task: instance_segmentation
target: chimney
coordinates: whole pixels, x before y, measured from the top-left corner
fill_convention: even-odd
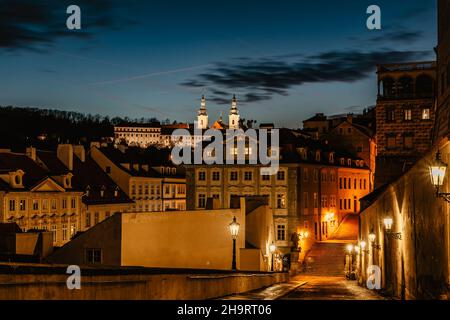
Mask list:
[[[84,163],[86,158],[85,154],[85,150],[83,145],[76,145],[74,146],[73,147],[73,151],[76,156]]]
[[[353,119],[353,114],[348,114],[347,117],[347,121],[350,123],[352,123]]]
[[[36,161],[36,148],[32,147],[28,147],[27,149],[26,147],[26,156],[27,156],[33,160],[34,161]]]
[[[59,144],[57,148],[57,156],[60,161],[71,171],[73,170],[73,146],[70,144]]]

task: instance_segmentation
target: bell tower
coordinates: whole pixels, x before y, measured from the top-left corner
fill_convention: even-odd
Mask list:
[[[199,112],[198,110],[197,123],[197,127],[200,129],[208,129],[208,117],[206,107],[206,100],[204,94],[201,99],[201,106]]]
[[[240,118],[239,113],[237,107],[237,100],[235,95],[234,94],[232,101],[231,107],[229,115],[229,129],[239,129],[239,122]]]

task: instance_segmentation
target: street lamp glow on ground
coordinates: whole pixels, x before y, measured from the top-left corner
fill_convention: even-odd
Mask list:
[[[236,222],[236,217],[234,217],[232,222],[229,225],[230,234],[231,234],[233,242],[233,246],[232,265],[232,270],[235,271],[236,271],[237,267],[236,266],[236,240],[238,236],[239,232],[240,224]]]

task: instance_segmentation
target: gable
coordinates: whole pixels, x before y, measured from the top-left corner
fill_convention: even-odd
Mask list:
[[[65,189],[56,183],[55,181],[50,178],[46,178],[40,182],[35,186],[31,189],[31,191],[36,192],[65,192]]]

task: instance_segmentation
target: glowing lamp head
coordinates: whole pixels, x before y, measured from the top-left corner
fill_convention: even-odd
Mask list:
[[[392,229],[393,221],[393,219],[391,218],[386,218],[382,221],[384,222],[384,227],[385,225],[386,230],[388,230],[388,231]]]
[[[350,243],[347,247],[347,251],[350,253],[352,253],[354,248],[355,247],[351,244]]]
[[[364,250],[366,246],[366,242],[365,241],[361,241],[360,246],[362,250]]]
[[[236,217],[234,217],[232,223],[229,224],[229,227],[230,233],[233,239],[236,239],[238,236],[239,232],[240,224],[236,222]]]
[[[445,177],[447,166],[441,159],[441,157],[440,152],[437,152],[436,157],[436,158],[430,165],[430,175],[432,184],[437,188],[443,185],[443,182]]]
[[[276,251],[276,246],[273,242],[271,245],[270,243],[269,249],[272,254]]]
[[[375,242],[376,237],[375,233],[370,233],[369,236],[370,243],[371,241],[372,243]]]

